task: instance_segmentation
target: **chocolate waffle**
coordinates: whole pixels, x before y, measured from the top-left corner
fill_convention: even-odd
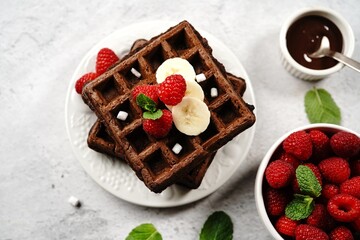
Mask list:
[[[105,125],[108,132],[114,140],[119,149],[125,153],[125,159],[138,176],[151,191],[160,192],[183,176],[200,163],[207,156],[217,150],[240,133],[253,125],[255,121],[255,116],[249,106],[235,91],[226,76],[225,68],[212,55],[212,50],[205,39],[187,22],[183,21],[165,32],[153,38],[137,51],[132,52],[105,73],[84,87],[82,95],[83,99]],[[156,84],[155,72],[162,62],[171,57],[180,57],[189,61],[195,69],[196,74],[204,73],[207,80],[200,84],[205,94],[205,101],[211,113],[210,123],[207,129],[199,135],[193,137],[182,134],[174,126],[166,138],[155,139],[142,130],[142,111],[131,96],[131,92],[135,85],[140,83]],[[117,114],[120,110],[126,111],[129,115],[126,121],[117,120]],[[174,154],[171,149],[178,142],[183,148],[179,155]],[[219,94],[215,99],[210,97],[209,90],[213,87],[217,87]],[[131,72],[132,67],[141,73],[141,77],[136,77]]]
[[[119,149],[116,145],[115,141],[111,137],[107,132],[105,127],[100,120],[97,120],[90,130],[87,141],[89,147],[94,150],[98,152],[110,155],[124,161],[124,155],[118,150],[116,151],[115,149]],[[204,176],[214,157],[215,157],[216,151],[215,152],[206,157],[200,164],[188,173],[183,176],[177,183],[186,187],[190,188],[195,189],[199,187]],[[244,80],[229,73],[226,75],[233,85],[236,92],[241,96],[242,96],[246,88],[246,84]]]
[[[107,132],[105,127],[100,120],[97,120],[90,130],[87,141],[89,147],[94,150],[98,152],[110,155],[124,161],[124,154],[118,151],[115,151],[115,142]],[[186,187],[190,188],[195,189],[199,187],[204,176],[213,159],[215,156],[216,152],[215,152],[204,159],[200,165],[196,167],[188,173],[181,179],[177,183]],[[246,84],[245,80],[230,73],[227,73],[227,77],[231,82],[236,92],[241,96],[242,96],[246,88]],[[146,39],[137,39],[133,44],[129,52],[135,51],[142,47],[147,41]]]

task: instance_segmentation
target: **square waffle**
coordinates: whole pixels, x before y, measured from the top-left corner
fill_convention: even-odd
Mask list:
[[[124,153],[118,150],[117,151],[114,149],[120,149],[117,147],[115,142],[107,132],[106,127],[102,124],[100,120],[97,120],[90,130],[87,141],[89,147],[94,150],[98,152],[106,154],[119,159],[125,161]],[[199,187],[205,174],[213,159],[215,157],[216,151],[203,159],[202,162],[179,180],[176,183],[184,186],[190,188],[195,189]],[[240,78],[228,73],[227,76],[233,85],[236,92],[241,96],[242,96],[245,90],[246,86],[244,79]]]
[[[138,176],[151,191],[160,192],[183,176],[200,163],[208,155],[217,150],[240,133],[253,125],[255,121],[255,116],[251,109],[235,91],[226,76],[225,68],[212,55],[212,50],[206,41],[187,21],[183,21],[165,32],[153,38],[140,49],[129,54],[105,73],[84,87],[82,97],[103,123],[119,149],[125,153],[125,159]],[[173,127],[167,137],[160,139],[155,139],[142,130],[142,111],[131,96],[131,92],[136,84],[156,84],[155,71],[164,60],[175,57],[180,57],[189,61],[195,69],[196,74],[204,73],[207,80],[200,84],[205,94],[205,101],[211,113],[210,123],[207,129],[198,136],[186,136]],[[126,121],[120,121],[116,117],[119,110],[126,111],[129,115]],[[175,143],[179,143],[184,147],[180,154],[176,155],[171,150]],[[216,87],[219,93],[218,97],[214,99],[209,96],[209,91],[212,87]],[[142,73],[140,78],[134,76],[131,72],[132,67]]]
[[[115,141],[111,137],[107,132],[105,127],[100,120],[97,120],[90,130],[87,141],[89,147],[94,150],[98,152],[110,155],[124,161],[124,154],[120,151],[115,151],[115,148],[120,149],[116,145]],[[190,188],[195,189],[199,187],[205,174],[207,169],[210,165],[212,161],[215,156],[216,151],[208,156],[197,166],[188,173],[183,176],[177,183],[186,187]],[[239,77],[233,75],[227,72],[227,76],[231,83],[232,83],[235,90],[241,97],[246,89],[246,84],[245,80]],[[133,44],[129,52],[135,51],[143,46],[147,41],[146,39],[137,39]]]

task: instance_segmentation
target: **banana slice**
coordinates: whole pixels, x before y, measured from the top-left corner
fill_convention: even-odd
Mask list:
[[[173,58],[168,59],[161,64],[158,68],[156,72],[156,79],[157,83],[162,83],[166,78],[168,76],[175,74],[179,74],[183,76],[186,81],[195,81],[195,77],[196,75],[195,71],[193,67],[187,60],[177,57]]]
[[[188,81],[187,80],[186,85],[185,97],[193,97],[197,98],[202,101],[204,100],[204,92],[200,85],[195,81]]]
[[[177,129],[181,132],[185,134],[190,136],[194,136],[198,135],[207,129],[210,122],[210,112],[206,104],[202,101],[197,98],[193,97],[184,97],[180,103],[172,107],[172,111],[173,121]]]

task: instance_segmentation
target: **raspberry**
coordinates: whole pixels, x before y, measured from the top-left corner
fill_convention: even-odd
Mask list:
[[[331,240],[354,240],[354,238],[351,232],[347,227],[343,226],[339,226],[332,230],[329,235],[330,239]]]
[[[323,177],[328,181],[332,183],[339,184],[343,182],[349,178],[350,174],[350,169],[349,164],[345,159],[338,157],[331,157],[321,161],[318,165],[318,166]]]
[[[356,177],[351,178],[347,180],[340,185],[340,193],[345,193],[353,196],[359,199],[360,199],[360,176],[356,176]]]
[[[185,80],[182,76],[178,74],[174,74],[167,77],[164,82],[160,83],[158,88],[158,92],[160,100],[165,104],[173,106],[181,102],[181,101],[185,94],[186,88],[186,84]]]
[[[322,177],[319,168],[315,165],[311,163],[307,163],[302,165],[309,167],[312,171],[320,184],[322,187]],[[292,183],[292,187],[294,192],[299,193],[300,191],[300,190],[297,179],[295,177]]]
[[[326,197],[324,198],[329,199],[340,193],[340,190],[338,186],[331,184],[326,184],[322,187],[322,191],[321,196]]]
[[[275,225],[276,230],[281,234],[294,237],[295,235],[295,230],[297,226],[299,223],[299,221],[296,221],[289,218],[285,216],[281,216],[277,221]]]
[[[132,91],[132,97],[135,99],[141,93],[152,99],[157,105],[158,101],[158,97],[157,86],[155,85],[136,85]]]
[[[95,79],[98,75],[96,73],[90,72],[85,74],[80,78],[76,81],[75,85],[75,89],[78,94],[81,94],[82,92],[82,90],[86,83],[87,83]]]
[[[295,177],[292,182],[292,189],[294,193],[301,193],[301,191],[296,177]]]
[[[156,138],[160,138],[164,137],[168,134],[171,129],[172,125],[172,115],[170,111],[165,109],[161,111],[163,112],[162,116],[158,119],[154,120],[148,119],[144,119],[143,122],[143,129],[149,134],[155,137]]]
[[[354,160],[350,162],[351,169],[353,177],[354,176],[360,176],[360,159],[356,159],[358,160]]]
[[[295,170],[300,164],[299,160],[297,159],[293,156],[292,155],[285,152],[282,152],[279,158],[281,160],[290,164],[294,167]]]
[[[359,218],[352,222],[351,223],[352,228],[353,227],[355,231],[360,233],[360,216]]]
[[[313,158],[316,160],[321,160],[329,156],[331,150],[330,145],[330,141],[327,135],[321,131],[319,130],[311,130],[309,133],[313,146]]]
[[[341,157],[346,158],[355,156],[356,154],[360,152],[360,138],[354,134],[347,132],[341,131],[336,133],[331,137],[330,142],[331,147],[335,154]]]
[[[322,204],[315,204],[315,205],[314,209],[310,215],[306,220],[306,222],[307,224],[321,229],[325,231],[326,231],[332,228],[332,227],[335,223],[334,219],[331,217],[327,211],[326,207]]]
[[[336,220],[342,222],[350,222],[354,221],[358,218],[360,217],[360,200],[350,195],[346,194],[342,194],[340,193],[329,200],[327,207],[327,209],[330,215]]]
[[[107,48],[103,48],[98,52],[96,60],[96,72],[99,76],[100,75],[106,71],[111,66],[120,59],[117,56],[111,49]]]
[[[296,240],[328,240],[329,238],[327,234],[323,231],[320,229],[310,225],[304,224],[299,224],[295,230],[295,234]]]
[[[284,190],[280,189],[279,189],[270,188],[266,190],[264,198],[264,201],[268,214],[272,216],[279,216],[283,214],[284,214],[286,206],[289,202],[290,200],[289,196]]]
[[[284,140],[283,145],[283,149],[288,153],[293,155],[297,158],[302,161],[305,161],[309,159],[312,154],[312,144],[310,136],[304,131],[298,131],[291,134]]]
[[[268,183],[271,187],[276,188],[281,188],[286,186],[290,184],[293,179],[295,175],[295,171],[292,165],[283,161],[279,160],[275,160],[268,165],[265,171],[265,176]]]

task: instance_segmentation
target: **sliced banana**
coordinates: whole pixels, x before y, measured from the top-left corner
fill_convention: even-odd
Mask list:
[[[173,121],[177,129],[181,132],[185,134],[190,136],[194,136],[198,135],[207,129],[210,122],[210,112],[207,106],[204,102],[197,98],[193,97],[184,97],[180,103],[172,107],[172,111]]]
[[[157,83],[162,83],[166,78],[167,77],[174,74],[179,74],[183,76],[186,81],[195,81],[195,77],[196,75],[195,71],[193,67],[187,60],[177,57],[173,58],[168,59],[161,64],[158,68],[156,72],[156,79]]]
[[[188,81],[187,80],[186,85],[185,97],[193,97],[197,98],[202,101],[204,100],[204,92],[200,85],[195,81]]]

